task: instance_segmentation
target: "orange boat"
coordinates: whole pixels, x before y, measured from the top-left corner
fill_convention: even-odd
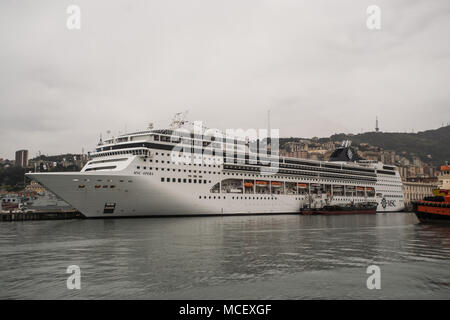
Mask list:
[[[256,185],[261,186],[266,186],[267,184],[267,182],[265,181],[256,181]]]
[[[244,187],[248,187],[249,188],[253,187],[253,183],[251,182],[245,182],[244,185]]]
[[[439,190],[439,193],[445,195],[437,195],[430,197],[426,197],[422,200],[413,202],[413,210],[417,217],[421,222],[450,222],[450,194],[449,190]]]
[[[447,162],[446,165],[441,166],[440,170],[441,172],[440,177],[441,183],[440,189],[433,190],[433,196],[427,197],[420,201],[413,201],[413,209],[418,219],[422,222],[450,222],[450,167]]]
[[[297,186],[301,188],[307,188],[307,184],[303,183],[298,183]]]

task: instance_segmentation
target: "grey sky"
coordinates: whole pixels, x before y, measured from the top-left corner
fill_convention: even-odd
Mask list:
[[[450,120],[450,0],[421,1],[409,0],[370,1],[298,0],[174,0],[94,1],[90,0],[44,1],[2,0],[0,4],[0,158],[13,158],[15,149],[29,149],[32,157],[40,150],[47,155],[93,149],[101,132],[144,129],[151,120],[158,127],[166,127],[175,112],[189,110],[189,120],[203,120],[208,127],[227,128],[266,128],[267,109],[271,110],[271,128],[280,128],[280,136],[327,136],[336,132],[356,133],[373,129],[376,115],[380,118],[381,129],[387,131],[416,131],[439,127]],[[378,32],[366,29],[366,8],[373,3],[382,9],[382,27]],[[81,31],[71,31],[66,28],[66,9],[71,3],[81,7]]]

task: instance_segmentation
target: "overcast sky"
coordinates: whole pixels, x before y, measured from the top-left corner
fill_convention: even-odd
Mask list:
[[[0,5],[0,158],[13,158],[15,149],[28,149],[32,158],[39,151],[45,154],[88,151],[93,149],[101,132],[109,130],[113,133],[143,129],[152,121],[156,127],[166,127],[175,112],[189,110],[189,120],[202,120],[208,127],[227,128],[265,128],[267,124],[267,109],[271,110],[271,128],[280,128],[280,136],[328,136],[337,132],[354,133],[373,130],[378,115],[382,131],[418,131],[439,127],[450,120],[450,0],[421,1],[411,0],[365,1],[303,0],[107,0],[38,1],[1,0]],[[381,7],[381,30],[368,30],[366,8],[373,3]],[[66,9],[71,3],[81,7],[81,30],[68,30]]]

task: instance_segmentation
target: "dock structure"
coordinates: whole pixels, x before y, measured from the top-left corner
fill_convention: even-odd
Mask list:
[[[34,212],[9,212],[0,214],[0,221],[6,222],[19,221],[45,220],[58,220],[77,219],[81,219],[85,217],[78,211],[55,211],[51,212],[39,211]]]

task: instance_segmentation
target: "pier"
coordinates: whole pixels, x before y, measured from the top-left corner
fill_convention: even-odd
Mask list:
[[[78,219],[83,219],[84,217],[80,212],[76,211],[57,211],[51,212],[39,211],[34,212],[16,212],[0,213],[0,221],[4,222],[21,221],[44,220],[57,220]]]

